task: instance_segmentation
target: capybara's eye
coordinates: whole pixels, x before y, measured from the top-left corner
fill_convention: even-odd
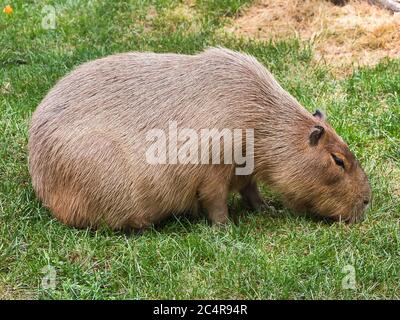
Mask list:
[[[331,155],[336,164],[337,165],[343,168],[344,169],[345,169],[345,165],[343,159],[342,159],[336,155],[332,153]]]

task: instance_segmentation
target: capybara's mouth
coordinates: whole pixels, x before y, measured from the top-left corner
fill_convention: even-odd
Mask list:
[[[333,215],[328,218],[331,219],[334,221],[338,222],[342,222],[348,225],[350,225],[362,222],[364,219],[364,215],[362,214],[354,214],[346,216],[340,215]]]
[[[329,223],[338,223],[336,222],[347,224],[345,225],[350,225],[362,222],[365,218],[363,213],[359,214],[345,214],[347,215],[338,214],[334,213],[329,215],[318,212],[314,210],[308,210],[308,212],[312,214],[308,215],[314,219],[323,220]]]

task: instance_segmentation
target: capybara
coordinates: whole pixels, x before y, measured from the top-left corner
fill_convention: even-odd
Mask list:
[[[214,224],[224,224],[228,218],[228,192],[237,191],[251,208],[257,210],[264,204],[257,187],[257,182],[262,182],[281,195],[284,204],[296,212],[308,212],[339,220],[353,222],[360,220],[371,197],[371,191],[367,177],[347,145],[328,123],[320,111],[311,114],[294,99],[254,57],[222,48],[210,48],[196,55],[141,53],[136,52],[113,55],[83,64],[59,81],[43,100],[33,115],[29,131],[29,166],[33,187],[37,195],[59,220],[71,226],[96,228],[104,223],[114,229],[130,228],[137,229],[144,228],[174,214],[204,212]],[[147,156],[155,141],[150,141],[147,135],[153,130],[171,130],[171,125],[198,133],[204,129],[213,129],[210,139],[216,138],[221,150],[217,157],[222,160],[222,149],[232,154],[236,145],[244,154],[244,139],[254,146],[248,153],[248,159],[252,158],[254,169],[247,174],[238,174],[236,170],[244,165],[236,161],[198,162],[183,163],[170,158],[165,163],[149,161]],[[253,129],[253,138],[248,130],[231,145],[221,138],[221,130]],[[172,139],[160,139],[156,155],[176,152],[171,147]],[[175,143],[178,148],[187,142],[181,135]],[[201,156],[211,156],[214,151],[207,147]]]

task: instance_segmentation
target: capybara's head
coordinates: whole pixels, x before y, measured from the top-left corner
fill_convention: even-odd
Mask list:
[[[366,175],[359,163],[344,141],[327,122],[323,114],[318,109],[313,116],[314,123],[305,123],[300,126],[301,138],[296,142],[297,148],[296,152],[288,162],[291,168],[286,168],[283,178],[284,184],[279,187],[284,201],[287,206],[298,212],[309,212],[336,220],[354,223],[362,220],[364,212],[371,200],[371,189]]]

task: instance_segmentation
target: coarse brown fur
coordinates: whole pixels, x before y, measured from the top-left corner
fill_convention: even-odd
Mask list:
[[[33,186],[38,196],[60,221],[76,227],[96,227],[104,223],[115,229],[127,227],[138,228],[146,227],[171,215],[204,209],[214,223],[225,223],[228,218],[227,198],[230,191],[237,190],[254,209],[258,209],[263,203],[257,188],[257,181],[261,181],[279,192],[287,206],[297,211],[310,211],[322,215],[353,221],[360,218],[371,195],[367,177],[347,146],[320,114],[312,115],[278,84],[271,74],[254,57],[220,48],[213,48],[194,56],[176,54],[130,53],[114,55],[84,64],[59,81],[43,100],[33,115],[29,132],[29,165]],[[254,172],[247,176],[235,175],[235,164],[149,164],[146,160],[146,132],[154,128],[167,129],[167,121],[176,121],[178,127],[197,129],[206,128],[254,128]],[[342,160],[344,169],[335,162],[335,157]]]

